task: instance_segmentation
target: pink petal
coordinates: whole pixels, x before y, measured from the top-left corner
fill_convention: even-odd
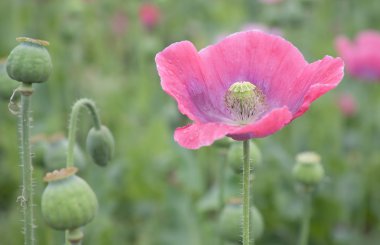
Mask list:
[[[174,139],[183,147],[190,149],[197,149],[201,147],[211,145],[215,141],[222,138],[227,135],[229,131],[233,130],[236,127],[228,125],[219,123],[206,123],[204,124],[196,123],[181,128],[177,128],[174,135]]]
[[[264,137],[277,131],[283,127],[292,120],[292,113],[285,107],[282,108],[274,109],[259,120],[250,125],[239,126],[235,126],[218,123],[207,123],[203,124],[199,123],[192,124],[181,128],[177,128],[174,135],[174,139],[183,147],[191,149],[197,149],[201,147],[210,145],[215,141],[222,138],[227,135],[236,140],[244,140],[252,138]]]
[[[246,140],[252,138],[258,138],[267,136],[274,133],[282,128],[289,123],[292,119],[292,114],[287,107],[278,108],[273,110],[264,116],[259,120],[249,125],[241,127],[228,135],[232,138],[236,140]]]
[[[307,64],[302,55],[292,44],[280,37],[268,34],[258,31],[248,31],[239,33],[232,35],[215,45],[210,46],[200,51],[202,66],[208,68],[204,72],[209,87],[213,92],[213,104],[222,108],[224,107],[224,94],[231,84],[238,81],[250,81],[260,88],[264,94],[271,94],[280,95],[283,90],[293,81]],[[269,104],[273,104],[270,99]],[[272,107],[279,107],[277,105]]]
[[[182,42],[174,43],[156,55],[156,61],[158,72],[161,78],[161,85],[164,91],[173,97],[177,101],[180,112],[188,116],[192,120],[196,122],[200,122],[215,121],[219,116],[219,111],[214,107],[210,101],[211,92],[207,89],[200,65],[200,60],[197,51],[193,45],[193,44],[187,41]]]
[[[303,92],[298,98],[294,95],[295,99],[289,105],[294,114],[294,118],[298,117],[307,111],[311,103],[325,93],[334,88],[339,84],[342,79],[344,74],[343,70],[344,66],[342,59],[338,58],[334,58],[327,56],[323,59],[315,62],[311,64],[307,67],[302,74],[297,80],[294,84],[298,84],[298,90]]]

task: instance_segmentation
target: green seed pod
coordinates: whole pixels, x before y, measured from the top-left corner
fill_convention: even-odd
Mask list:
[[[21,43],[13,49],[8,57],[6,68],[8,74],[11,78],[20,82],[27,83],[38,83],[45,82],[51,74],[52,68],[52,64],[50,56],[45,46],[49,45],[47,41],[33,39],[24,37],[15,39]]]
[[[47,174],[43,179],[48,182],[48,184],[42,195],[41,208],[43,217],[47,224],[53,228],[59,230],[72,230],[85,225],[92,221],[96,214],[97,213],[98,205],[97,199],[95,194],[89,185],[81,178],[75,175],[77,168],[73,167],[55,170],[55,171]]]
[[[114,139],[111,132],[107,127],[102,125],[100,129],[92,128],[89,132],[87,137],[86,146],[88,153],[96,164],[100,166],[106,166],[111,159],[113,155],[114,151]]]
[[[227,161],[229,165],[233,168],[235,172],[239,173],[242,172],[243,168],[243,147],[241,143],[242,142],[234,142],[231,146],[227,154]],[[250,143],[250,157],[252,160],[253,167],[258,166],[262,163],[262,158],[261,153],[258,147],[251,140]]]
[[[323,167],[320,162],[320,160],[321,160],[319,155],[313,152],[305,152],[298,154],[296,158],[296,163],[293,169],[293,174],[295,179],[300,182],[306,185],[315,185],[317,184],[323,179],[324,175],[324,171]]]
[[[233,242],[237,243],[241,241],[242,227],[242,223],[243,207],[241,203],[241,199],[237,198],[238,199],[231,199],[229,203],[223,209],[219,218],[219,230],[220,234],[225,241]],[[251,234],[253,234],[254,239],[259,239],[263,233],[264,229],[264,224],[263,219],[261,214],[255,206],[251,206],[250,210],[251,220],[251,224],[250,226],[251,230]]]
[[[52,171],[58,169],[64,168],[66,165],[68,146],[68,141],[62,134],[57,134],[50,137],[49,143],[46,145],[44,153],[44,163],[45,167],[48,171]],[[74,161],[75,165],[80,169],[84,169],[86,165],[86,160],[84,155],[82,151],[76,143],[74,146]]]

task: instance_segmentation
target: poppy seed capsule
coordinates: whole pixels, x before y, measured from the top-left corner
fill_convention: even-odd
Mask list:
[[[6,69],[8,74],[11,78],[20,82],[27,83],[38,83],[45,82],[51,74],[52,68],[52,62],[49,54],[45,46],[49,45],[47,41],[33,39],[24,37],[15,39],[21,43],[13,49],[9,55],[7,61]]]
[[[75,175],[77,168],[73,167],[69,167],[46,174],[44,180],[49,182],[42,195],[41,208],[43,217],[47,224],[53,228],[59,230],[72,230],[87,224],[94,218],[98,208],[98,202],[95,194],[89,185],[81,178]]]
[[[320,156],[317,154],[313,152],[305,152],[298,154],[296,158],[296,163],[293,169],[293,174],[296,180],[306,185],[315,185],[317,184],[323,179],[324,175],[324,171],[323,167],[320,162]]]
[[[225,96],[225,103],[227,108],[234,120],[237,120],[241,124],[247,124],[253,119],[257,117],[260,113],[264,111],[265,107],[265,97],[261,90],[253,84],[246,81],[232,83]]]
[[[102,125],[100,129],[92,128],[89,132],[87,137],[86,144],[87,151],[95,163],[100,166],[106,166],[111,159],[113,155],[114,151],[114,139],[111,132],[107,127]]]

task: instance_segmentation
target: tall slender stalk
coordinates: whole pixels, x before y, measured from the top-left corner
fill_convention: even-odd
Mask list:
[[[21,195],[18,199],[21,204],[23,215],[23,229],[25,238],[24,245],[33,245],[35,240],[34,233],[35,224],[34,226],[33,195],[33,169],[31,156],[30,137],[30,98],[33,92],[32,86],[31,84],[23,83],[18,90],[21,94],[21,111],[19,114],[19,134],[21,146],[20,149],[20,154],[22,173],[22,191]]]
[[[250,147],[249,140],[247,140],[243,142],[243,245],[249,245],[251,240],[250,237],[250,204],[250,157],[249,155],[250,151]],[[252,242],[254,242],[253,240],[252,238]]]
[[[300,234],[299,241],[298,245],[306,245],[308,244],[309,230],[311,214],[312,197],[312,193],[310,190],[306,190],[305,192],[304,199],[305,199],[304,204],[304,211],[302,221]]]
[[[224,205],[225,193],[225,186],[224,182],[225,182],[226,162],[227,155],[225,149],[222,149],[222,154],[221,152],[222,158],[219,165],[219,191],[218,195],[219,209],[219,213],[221,213],[225,204]],[[220,237],[220,245],[224,245],[224,241],[223,237]]]

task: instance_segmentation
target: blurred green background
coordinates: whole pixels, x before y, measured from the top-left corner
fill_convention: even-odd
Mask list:
[[[0,5],[0,57],[5,58],[16,44],[15,37],[25,36],[48,40],[54,67],[53,73],[48,82],[37,86],[33,99],[33,122],[35,178],[36,219],[38,244],[63,244],[63,233],[52,230],[44,224],[40,212],[39,200],[45,184],[41,179],[55,161],[49,156],[62,141],[62,134],[67,135],[67,124],[70,110],[75,100],[85,96],[96,101],[104,124],[115,134],[116,152],[113,162],[104,169],[90,163],[87,154],[82,153],[83,168],[79,175],[86,179],[96,192],[100,203],[99,213],[93,222],[86,226],[84,244],[185,245],[222,244],[218,233],[220,206],[217,193],[220,189],[220,172],[228,150],[214,146],[194,151],[183,149],[173,141],[174,128],[187,124],[188,120],[177,111],[175,102],[161,90],[154,60],[155,54],[171,43],[182,40],[190,40],[199,49],[217,41],[227,34],[260,25],[272,32],[280,33],[299,48],[309,62],[322,58],[326,54],[336,56],[333,39],[340,34],[352,36],[365,29],[380,29],[380,0],[287,0],[275,5],[264,4],[258,1],[236,0],[187,1],[165,0],[147,2],[134,0],[127,1],[119,0],[1,0]],[[256,244],[271,245],[296,245],[302,208],[302,196],[291,174],[296,154],[307,149],[320,153],[327,176],[319,187],[314,200],[310,239],[310,245],[376,245],[380,239],[380,84],[357,81],[347,74],[338,88],[315,102],[307,113],[273,136],[254,140],[261,152],[261,164],[255,164],[254,203],[264,217],[265,231]],[[20,192],[20,172],[17,141],[17,118],[8,111],[9,99],[17,83],[6,78],[4,66],[0,66],[0,244],[23,244],[21,216],[17,198]],[[240,180],[227,164],[223,187],[226,199],[240,194]],[[90,121],[83,112],[78,133],[78,148],[83,150]],[[350,96],[355,106],[351,113],[345,113],[340,102],[343,96]],[[142,20],[144,4],[153,5],[147,14],[150,20]]]

